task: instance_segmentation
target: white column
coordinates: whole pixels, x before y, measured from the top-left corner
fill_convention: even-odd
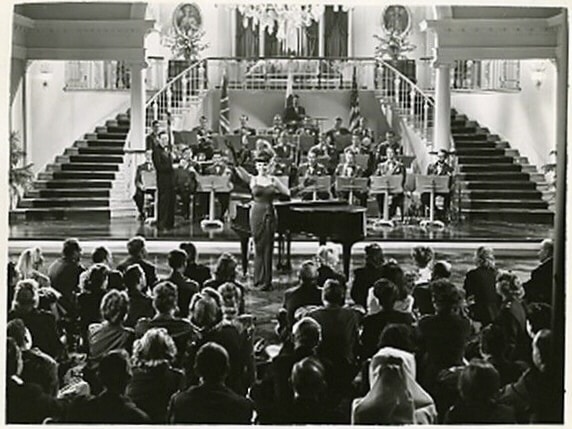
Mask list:
[[[233,8],[230,13],[230,26],[231,32],[230,30],[231,38],[230,42],[231,46],[231,55],[232,57],[236,57],[236,51],[237,27],[236,22],[237,24],[237,16],[238,12],[236,8]]]
[[[348,11],[348,51],[347,53],[349,58],[353,56],[353,8],[350,7]]]
[[[23,81],[24,89],[24,104],[23,108],[24,116],[24,125],[22,135],[22,139],[23,147],[26,153],[24,158],[26,163],[34,162],[33,131],[32,120],[33,116],[32,109],[33,102],[32,93],[32,79],[30,69],[32,62],[31,60],[25,60]]]
[[[131,83],[130,92],[131,104],[130,111],[131,149],[145,149],[145,110],[146,94],[144,80],[145,82],[145,70],[148,65],[144,62],[129,63],[131,75]]]
[[[450,125],[451,107],[450,74],[451,64],[433,63],[436,69],[435,96],[435,103],[433,139],[433,146],[434,150],[438,150],[442,149],[449,150],[450,146],[451,129]]]
[[[267,31],[261,27],[263,26],[259,24],[259,55],[260,57],[264,57],[265,55],[265,31]]]
[[[324,16],[325,12],[323,12],[319,19],[318,24],[319,28],[319,39],[318,52],[318,56],[323,57],[325,56],[325,42],[324,38],[325,30],[325,21]]]

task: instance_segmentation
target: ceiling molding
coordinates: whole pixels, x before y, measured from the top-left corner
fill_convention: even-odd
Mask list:
[[[536,59],[552,59],[557,57],[557,50],[556,46],[547,46],[543,47],[460,47],[456,48],[450,47],[438,48],[434,48],[434,57],[437,64],[453,64],[455,60],[475,60],[479,59],[490,60],[498,59],[511,60]]]
[[[115,60],[136,63],[141,63],[145,62],[145,48],[95,48],[91,49],[79,48],[26,48],[26,58],[32,60]]]

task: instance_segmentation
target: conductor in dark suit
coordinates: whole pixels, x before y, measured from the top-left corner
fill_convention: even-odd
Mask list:
[[[153,151],[152,157],[157,176],[158,212],[158,216],[157,223],[159,230],[172,229],[174,225],[175,206],[174,171],[171,154],[168,149],[169,140],[167,133],[163,131],[159,135],[159,145],[156,145]]]
[[[543,302],[552,305],[553,262],[553,242],[549,238],[542,241],[538,255],[540,260],[540,264],[531,273],[530,279],[523,284],[525,291],[525,298],[528,303],[535,302]]]
[[[284,120],[288,125],[295,129],[299,127],[306,116],[305,108],[299,105],[299,99],[298,95],[293,95],[292,99],[292,103],[286,107],[284,114]]]

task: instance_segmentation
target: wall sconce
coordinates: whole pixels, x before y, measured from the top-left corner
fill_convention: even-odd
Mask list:
[[[531,75],[531,79],[534,84],[537,88],[541,86],[545,79],[546,75],[546,66],[543,61],[538,63],[538,64],[534,66]]]
[[[51,65],[47,64],[41,64],[39,70],[39,75],[38,77],[41,82],[43,87],[47,87],[53,76]]]

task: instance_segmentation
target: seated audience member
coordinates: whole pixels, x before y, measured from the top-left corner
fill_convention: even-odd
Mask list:
[[[206,343],[198,350],[195,361],[195,370],[201,379],[199,385],[193,386],[182,392],[175,394],[170,401],[168,422],[176,424],[249,424],[252,420],[254,408],[252,402],[248,399],[235,393],[224,384],[229,371],[229,355],[225,349],[216,343]]]
[[[173,250],[169,252],[168,259],[168,264],[171,269],[171,273],[165,280],[170,282],[176,286],[178,299],[178,310],[177,315],[185,319],[188,315],[189,304],[193,295],[199,291],[199,287],[198,283],[185,277],[183,273],[186,267],[187,255],[183,250]]]
[[[477,268],[468,271],[465,277],[464,286],[467,299],[473,320],[480,322],[485,326],[492,322],[498,315],[500,308],[500,297],[496,291],[496,280],[497,272],[493,252],[491,248],[482,246],[477,249],[475,256],[475,263]]]
[[[55,397],[58,391],[59,380],[58,379],[58,363],[51,357],[37,348],[33,346],[33,340],[29,331],[26,327],[21,319],[14,319],[7,323],[7,337],[13,339],[21,352],[22,358],[22,370],[20,376],[21,380],[25,383],[30,383],[38,385],[42,389],[43,393],[51,397]]]
[[[16,319],[21,319],[32,336],[35,345],[43,352],[47,354],[56,360],[62,356],[64,349],[59,337],[55,318],[52,314],[46,311],[38,309],[39,299],[37,283],[33,280],[21,280],[17,284],[11,311],[8,314],[8,321]]]
[[[386,326],[390,324],[403,324],[411,327],[415,320],[411,314],[394,310],[394,306],[398,293],[397,287],[389,280],[382,278],[374,282],[373,291],[381,307],[380,311],[374,314],[366,316],[362,321],[363,327],[360,338],[361,344],[361,358],[364,359],[370,358],[378,350],[377,347],[380,335]]]
[[[305,191],[308,187],[313,187],[312,178],[316,176],[327,176],[328,174],[327,168],[322,164],[317,161],[316,152],[309,151],[307,158],[307,162],[300,165],[297,174],[297,183],[300,190],[300,194],[303,200],[309,200],[313,198],[313,192]],[[317,197],[320,199],[328,199],[329,195],[329,192],[325,192],[317,192]]]
[[[527,366],[524,362],[518,361],[512,361],[507,359],[506,352],[507,347],[504,332],[498,326],[491,324],[480,331],[480,348],[481,354],[484,360],[494,366],[499,374],[500,380],[500,386],[504,386],[517,380]]]
[[[234,134],[250,136],[252,136],[256,135],[256,130],[253,128],[248,126],[248,121],[249,119],[247,115],[244,114],[240,116],[240,127],[234,130]]]
[[[245,295],[246,289],[241,283],[236,280],[236,276],[237,262],[233,255],[229,253],[223,253],[218,260],[213,274],[213,278],[204,282],[203,286],[211,288],[215,290],[223,284],[229,282],[234,284],[240,289],[242,297],[239,308],[239,314],[243,314],[245,307]]]
[[[530,361],[530,339],[527,334],[526,327],[526,311],[522,300],[524,296],[524,290],[517,276],[510,272],[505,272],[498,275],[496,287],[497,291],[502,299],[501,309],[494,323],[501,328],[505,336],[507,348],[506,353],[508,358],[512,360],[519,360]]]
[[[384,278],[390,281],[397,286],[398,291],[398,295],[394,305],[395,310],[407,313],[412,313],[413,307],[413,298],[410,289],[407,284],[407,280],[404,271],[395,260],[391,259],[383,263],[381,270],[381,278]],[[367,304],[368,314],[374,314],[380,311],[381,309],[377,299],[373,293],[373,288],[370,288],[368,292]]]
[[[103,246],[97,246],[93,251],[91,255],[92,265],[98,264],[102,264],[106,266],[110,270],[112,269],[112,257],[111,253],[107,247]],[[84,290],[84,286],[89,275],[89,269],[87,269],[80,274],[79,287],[80,291]],[[112,272],[110,271],[109,274]]]
[[[374,284],[382,276],[382,272],[381,268],[384,262],[384,256],[382,248],[376,243],[365,245],[365,266],[354,270],[354,278],[350,292],[351,297],[355,303],[361,306],[365,309],[367,308],[367,298],[369,290]]]
[[[153,287],[157,280],[156,269],[154,265],[145,259],[147,255],[146,244],[145,239],[139,235],[130,239],[127,244],[128,257],[118,264],[117,269],[123,273],[130,266],[134,264],[138,265],[144,270],[147,287]]]
[[[81,248],[77,239],[71,238],[65,240],[63,244],[62,257],[53,262],[48,269],[48,274],[52,287],[61,293],[62,297],[59,301],[63,308],[70,318],[75,317],[76,309],[75,296],[79,291],[78,287],[80,275],[85,269],[80,263],[81,255]]]
[[[186,252],[187,256],[187,261],[185,270],[184,274],[186,278],[196,281],[201,288],[206,281],[211,278],[211,274],[209,266],[197,263],[198,257],[198,253],[195,245],[191,242],[182,242],[179,247],[182,250]]]
[[[531,272],[530,277],[523,285],[525,292],[525,298],[527,302],[541,302],[551,305],[552,303],[553,266],[553,241],[550,239],[546,239],[542,241],[538,254],[540,262],[540,264]]]
[[[244,324],[239,320],[239,311],[240,303],[242,300],[241,290],[233,283],[227,282],[218,287],[217,291],[220,295],[222,299],[222,306],[221,308],[224,320],[231,323],[241,331],[241,330],[245,328]]]
[[[437,260],[433,265],[431,276],[431,283],[442,279],[446,280],[450,278],[452,273],[452,267],[450,263],[446,261],[442,260]]]
[[[159,424],[167,423],[167,412],[170,397],[183,387],[183,372],[172,367],[177,351],[174,342],[164,329],[154,328],[146,332],[143,337],[137,340],[133,347],[133,375],[126,389],[126,396],[132,400],[136,406],[148,415],[152,423]]]
[[[6,357],[5,412],[6,423],[11,424],[39,424],[43,423],[45,419],[54,417],[59,414],[60,408],[55,398],[43,392],[40,386],[29,382],[24,381],[21,377],[23,366],[22,353],[16,342],[13,338],[7,338],[6,345]]]
[[[417,329],[419,341],[421,370],[420,379],[424,388],[431,392],[434,387],[439,372],[444,369],[462,364],[466,345],[471,331],[470,321],[461,315],[461,307],[463,299],[462,292],[453,284],[446,280],[440,280],[432,283],[431,287],[436,314],[426,316],[419,320]]]
[[[19,280],[31,279],[36,281],[40,288],[50,287],[50,281],[49,277],[42,273],[40,270],[43,264],[44,260],[40,247],[35,247],[26,249],[21,253],[16,264],[16,270],[19,276]]]
[[[554,385],[554,381],[550,376],[551,349],[552,333],[545,329],[538,332],[532,342],[532,355],[533,365],[515,382],[504,387],[501,393],[501,403],[509,405],[515,410],[518,423],[524,424],[529,423],[540,424],[557,423],[561,418],[558,412],[554,413],[555,404],[554,397],[557,393]]]
[[[101,303],[107,289],[108,278],[107,277],[109,269],[104,264],[96,264],[90,267],[83,291],[77,296],[80,331],[84,340],[84,346],[87,346],[88,328],[89,324],[100,322],[102,318],[100,310]]]
[[[423,315],[430,314],[434,314],[434,310],[430,288],[434,256],[434,253],[432,248],[428,246],[417,246],[412,249],[411,255],[416,268],[414,273],[415,277],[413,290],[414,308],[418,314]]]
[[[126,318],[125,325],[130,327],[134,327],[138,320],[145,317],[149,318],[154,316],[153,301],[149,293],[149,289],[147,286],[145,275],[142,268],[138,264],[134,264],[126,268],[124,275],[124,281],[126,286],[129,299],[128,313]]]
[[[352,424],[431,424],[436,422],[437,413],[433,399],[415,380],[416,373],[415,358],[413,354],[398,349],[384,348],[377,352],[371,361],[369,371],[369,383],[371,387],[365,397],[354,400],[352,412]]]
[[[500,380],[498,372],[492,364],[478,360],[472,360],[462,371],[460,375],[459,382],[460,400],[449,411],[445,418],[445,424],[503,424],[516,423],[513,409],[498,402],[498,397],[500,385]]]
[[[438,158],[436,162],[428,166],[427,171],[427,175],[445,176],[449,176],[449,187],[451,184],[451,177],[454,172],[453,168],[447,161],[449,154],[446,150],[440,150],[438,154]],[[434,202],[435,210],[435,216],[438,218],[444,218],[449,209],[451,196],[450,192],[445,193],[436,193]],[[429,207],[430,203],[430,192],[424,192],[421,196],[421,201],[425,207]]]
[[[128,354],[123,350],[111,351],[101,358],[98,368],[98,376],[104,390],[99,395],[86,400],[81,398],[72,404],[66,419],[68,423],[129,424],[142,424],[150,422],[149,417],[125,396],[125,390],[131,378],[131,367]]]
[[[346,281],[345,276],[337,271],[339,263],[339,253],[335,247],[327,245],[319,246],[316,256],[319,265],[317,270],[318,274],[317,283],[319,287],[322,287],[328,279],[333,279],[339,282],[345,288]]]
[[[290,406],[285,410],[282,424],[345,424],[349,423],[349,418],[339,411],[334,408],[335,404],[327,398],[327,391],[326,372],[323,366],[319,361],[312,357],[307,357],[294,364],[291,375],[291,381],[294,394],[294,398]]]
[[[190,338],[192,330],[191,324],[187,320],[176,317],[178,299],[176,286],[167,281],[160,281],[153,289],[153,305],[156,311],[155,315],[152,319],[146,318],[139,319],[135,327],[135,333],[137,338],[142,337],[149,329],[156,328],[165,328],[174,341],[177,347],[178,361],[184,356],[186,349],[186,345]]]
[[[322,291],[317,287],[318,274],[317,267],[313,261],[304,261],[301,265],[298,275],[299,285],[286,290],[284,294],[283,308],[286,310],[288,324],[285,328],[289,330],[295,321],[294,316],[297,310],[302,307],[311,305],[318,306],[322,305]]]
[[[331,136],[333,140],[337,137],[350,134],[350,132],[347,128],[342,125],[343,121],[341,117],[336,117],[335,119],[333,128],[325,132],[327,133],[324,134]]]
[[[551,323],[552,313],[551,308],[548,304],[542,303],[531,303],[526,308],[527,317],[526,326],[527,333],[531,339],[542,329],[551,329]]]
[[[395,152],[392,148],[388,148],[386,161],[379,163],[373,174],[375,176],[402,176],[402,181],[401,185],[404,187],[406,178],[406,171],[403,163],[396,158]],[[400,209],[403,218],[404,213],[403,202],[404,204],[404,192],[394,194],[390,194],[391,201],[389,205],[389,218],[393,218],[395,216],[398,206]],[[380,216],[383,216],[385,195],[381,193],[376,195]]]
[[[356,371],[360,319],[358,313],[354,310],[343,307],[345,300],[345,288],[338,280],[328,279],[324,285],[322,293],[323,306],[308,313],[308,317],[315,319],[321,325],[322,339],[318,351],[320,357],[332,363],[334,373],[337,374],[336,381],[338,390],[343,391],[355,375]]]
[[[145,161],[137,166],[135,177],[135,194],[133,195],[133,199],[136,205],[138,211],[138,215],[139,219],[143,220],[146,216],[145,209],[145,186],[149,184],[144,184],[143,177],[144,171],[149,173],[154,172],[154,166],[152,160],[152,150],[148,148],[145,152]]]

